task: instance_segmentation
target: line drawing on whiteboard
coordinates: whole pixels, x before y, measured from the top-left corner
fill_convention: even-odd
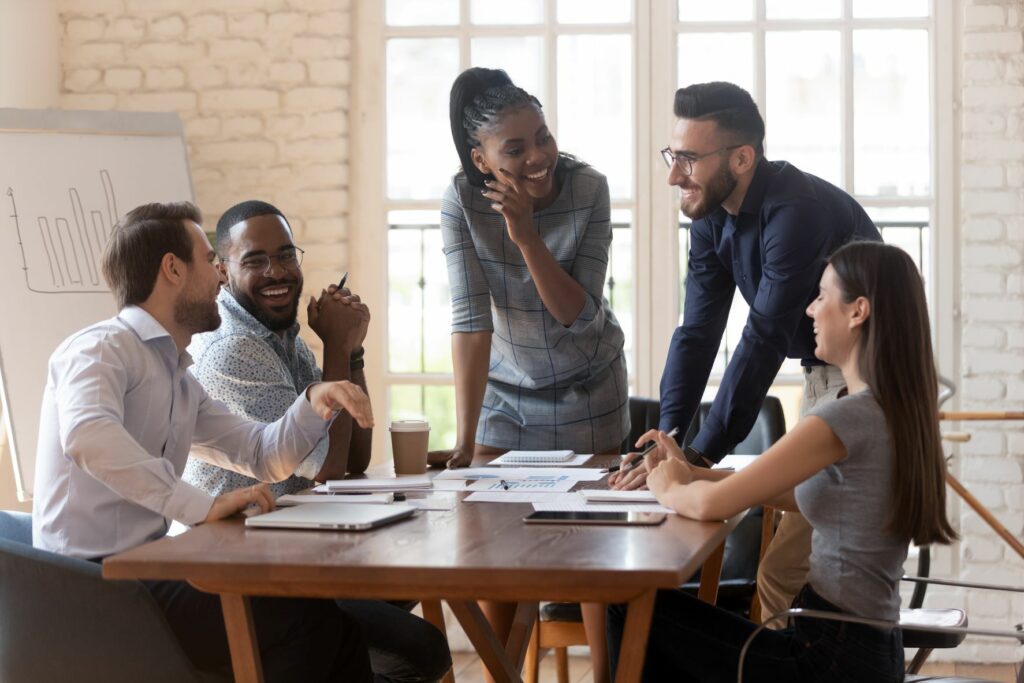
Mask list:
[[[109,291],[101,275],[100,259],[118,217],[116,196],[109,172],[102,168],[98,173],[103,195],[98,209],[91,208],[87,211],[79,189],[73,185],[67,189],[71,217],[40,215],[35,218],[35,230],[22,222],[26,217],[18,213],[15,190],[9,186],[6,191],[22,259],[22,265],[28,289],[36,293],[103,292]]]

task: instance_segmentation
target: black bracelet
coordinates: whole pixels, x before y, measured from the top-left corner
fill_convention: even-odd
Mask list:
[[[357,350],[353,351],[350,356],[350,371],[362,370],[365,365],[364,359],[365,351],[364,347],[360,346]]]

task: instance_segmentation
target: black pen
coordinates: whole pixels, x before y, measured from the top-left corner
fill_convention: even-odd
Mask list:
[[[345,285],[349,274],[347,270],[342,276],[339,282],[337,287],[340,291]]]
[[[635,458],[625,465],[617,465],[610,467],[606,470],[609,474],[618,471],[623,467],[627,467],[624,471],[628,472],[637,467],[642,463],[643,458],[657,446],[657,442],[651,441]],[[668,432],[667,436],[674,438],[679,432],[677,426]]]
[[[500,485],[501,485],[504,490],[509,490],[509,487],[508,483],[504,480],[499,480]]]

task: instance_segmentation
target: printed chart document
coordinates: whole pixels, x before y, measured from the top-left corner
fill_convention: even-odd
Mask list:
[[[569,492],[577,482],[569,477],[558,477],[534,476],[524,479],[497,479],[489,478],[475,481],[466,488],[471,491],[512,492],[520,493],[525,491],[540,492]]]

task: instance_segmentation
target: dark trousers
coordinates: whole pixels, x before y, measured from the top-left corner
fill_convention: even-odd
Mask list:
[[[255,597],[251,601],[254,622],[266,683],[297,681],[320,682],[372,683],[373,679],[367,648],[360,628],[354,619],[338,608],[333,600]],[[167,581],[145,581],[146,586],[163,611],[167,621],[182,647],[196,668],[213,672],[230,666],[230,657],[220,600],[217,595],[202,592],[183,582]]]
[[[451,667],[451,659],[447,641],[442,633],[430,623],[408,612],[416,603],[397,604],[379,600],[345,600],[337,600],[337,605],[359,624],[368,647],[372,669],[378,680],[393,683],[428,683],[441,680]]]
[[[902,637],[898,630],[882,631],[866,625],[807,618],[802,618],[786,629],[778,631],[763,630],[753,641],[744,659],[744,683],[790,681],[871,682],[903,681],[903,658]],[[750,621],[678,591],[659,591],[652,620],[642,679],[645,683],[667,681],[676,682],[691,681],[703,683],[736,681],[740,650],[748,637],[758,627]],[[624,604],[609,607],[608,624],[608,642],[612,671],[616,669],[627,609]],[[838,612],[838,608],[822,598],[806,584],[791,606]]]

